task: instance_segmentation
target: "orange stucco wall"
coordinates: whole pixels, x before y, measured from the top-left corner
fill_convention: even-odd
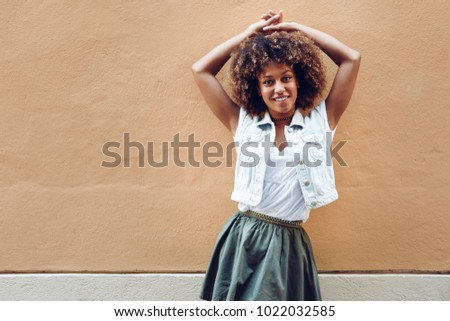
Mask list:
[[[233,139],[208,109],[194,83],[190,69],[193,62],[221,42],[241,31],[269,8],[285,10],[287,20],[295,20],[327,32],[361,52],[363,59],[357,84],[351,103],[339,124],[335,139],[348,141],[340,152],[348,167],[335,166],[339,200],[327,207],[314,211],[305,227],[312,239],[318,266],[321,271],[392,270],[450,271],[450,203],[449,128],[449,21],[450,1],[177,1],[4,1],[0,15],[1,40],[0,63],[0,272],[61,271],[167,271],[201,271],[205,269],[216,237],[222,225],[237,207],[230,199],[234,169],[223,164],[217,168],[185,166],[177,167],[171,157],[166,168],[138,167],[137,147],[131,150],[130,167],[104,168],[101,163],[113,159],[101,153],[105,142],[117,141],[122,145],[117,151],[123,154],[123,135],[128,132],[133,142],[154,142],[156,159],[160,159],[162,142],[170,142],[177,133],[185,141],[191,133],[202,145],[217,140],[224,148]],[[336,69],[326,56],[330,84]],[[195,148],[195,159],[200,160],[203,154],[201,148]],[[218,76],[226,82],[226,71]],[[187,160],[187,152],[183,151],[180,158]]]

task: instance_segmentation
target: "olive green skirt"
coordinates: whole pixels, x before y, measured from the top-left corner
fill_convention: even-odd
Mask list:
[[[305,300],[310,301],[321,300],[317,271],[310,240],[305,230],[301,227],[285,227],[237,212],[228,221],[223,227],[218,237],[206,274],[201,291],[200,298],[206,300],[224,300],[239,301],[243,300],[260,301],[270,301],[274,300],[287,301]]]

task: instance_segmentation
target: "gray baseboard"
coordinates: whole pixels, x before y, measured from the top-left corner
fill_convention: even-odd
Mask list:
[[[0,274],[0,300],[31,300],[56,300],[60,301],[71,300],[133,301],[186,300],[199,300],[198,296],[204,275],[200,274]],[[320,284],[324,301],[329,301],[404,300],[431,300],[435,301],[450,300],[450,275],[422,274],[319,274]]]

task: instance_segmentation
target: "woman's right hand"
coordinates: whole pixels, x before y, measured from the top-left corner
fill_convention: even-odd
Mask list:
[[[252,34],[262,31],[264,27],[281,23],[283,19],[283,13],[281,9],[277,15],[273,10],[269,10],[268,13],[262,14],[261,17],[260,21],[257,22],[252,24],[248,27],[246,31]]]

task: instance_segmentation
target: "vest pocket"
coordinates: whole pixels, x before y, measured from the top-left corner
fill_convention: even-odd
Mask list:
[[[311,134],[302,136],[303,146],[302,155],[305,162],[309,167],[319,167],[325,162],[326,158],[325,148],[324,144],[323,135],[320,133]]]

